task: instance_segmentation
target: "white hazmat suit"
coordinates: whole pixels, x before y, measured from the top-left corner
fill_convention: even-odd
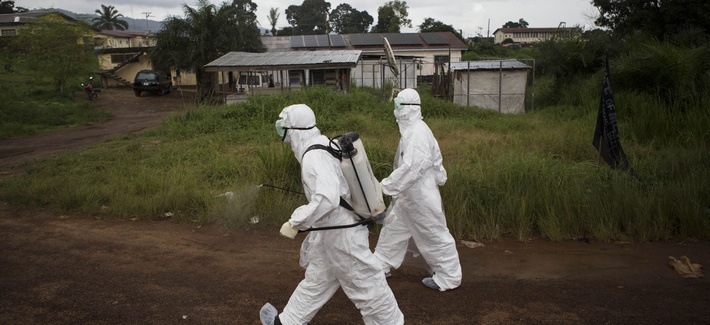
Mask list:
[[[283,324],[305,324],[312,320],[319,309],[341,288],[360,311],[365,324],[404,324],[404,318],[383,273],[378,260],[370,250],[367,227],[358,225],[354,227],[331,230],[313,231],[306,236],[301,247],[300,265],[306,269],[305,277],[298,285],[278,319]],[[339,205],[340,197],[349,197],[349,190],[338,160],[325,150],[311,150],[304,154],[309,147],[315,144],[328,145],[329,139],[321,134],[315,126],[315,117],[313,111],[306,105],[298,104],[285,107],[279,116],[285,129],[284,140],[290,144],[295,156],[301,165],[301,178],[308,204],[299,207],[294,211],[285,227],[303,230],[313,228],[352,224],[358,221],[358,217],[348,210]]]
[[[434,274],[431,278],[425,278],[423,282],[429,287],[443,291],[456,288],[461,284],[462,273],[455,241],[448,229],[438,186],[444,185],[448,177],[442,163],[442,156],[437,142],[428,126],[422,119],[419,94],[413,89],[404,89],[395,97],[395,108],[394,113],[401,135],[394,161],[394,170],[389,176],[381,181],[383,193],[394,198],[391,213],[396,216],[392,222],[383,226],[374,254],[381,260],[384,272],[388,272],[392,268],[399,268],[405,257],[410,239],[412,239],[417,249]],[[432,279],[435,285],[431,284]]]

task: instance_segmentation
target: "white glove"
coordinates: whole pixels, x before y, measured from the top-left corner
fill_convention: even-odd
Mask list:
[[[298,229],[291,226],[291,225],[287,220],[282,226],[280,230],[281,235],[291,239],[294,239],[295,237],[298,233]]]

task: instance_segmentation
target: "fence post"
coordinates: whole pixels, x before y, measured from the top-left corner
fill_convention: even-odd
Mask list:
[[[470,62],[472,61],[468,61],[467,64],[467,105],[465,106],[470,106],[470,99],[471,85],[471,81]]]
[[[534,59],[532,60],[533,64],[532,75],[532,79],[531,84],[532,82],[531,103],[531,110],[534,110],[535,108],[535,61]]]
[[[502,102],[502,60],[500,60],[499,63],[499,87],[498,92],[499,90],[498,97],[498,109],[499,113],[501,112]]]

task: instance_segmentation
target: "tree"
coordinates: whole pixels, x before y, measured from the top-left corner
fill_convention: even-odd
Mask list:
[[[363,33],[367,33],[369,27],[374,21],[373,17],[366,11],[359,11],[351,7],[349,4],[344,3],[337,6],[330,14],[330,18],[329,22],[332,27],[332,31],[340,34]]]
[[[280,16],[280,13],[278,13],[278,8],[272,8],[274,7],[270,8],[269,14],[267,17],[268,21],[272,28],[271,29],[271,34],[276,37],[277,32],[276,25],[278,20]]]
[[[507,21],[502,27],[503,28],[524,28],[528,26],[523,27],[520,22]],[[521,19],[519,19],[526,23],[527,24],[528,23]]]
[[[122,20],[123,15],[118,13],[114,6],[106,6],[102,4],[100,9],[95,10],[95,13],[100,16],[92,19],[93,24],[92,25],[93,27],[104,30],[120,30],[122,31],[128,29],[129,25],[126,21]]]
[[[207,0],[198,0],[196,9],[183,4],[184,18],[173,16],[167,18],[161,31],[157,33],[156,48],[151,57],[157,69],[167,70],[173,68],[196,72],[198,91],[211,90],[213,85],[212,78],[204,71],[204,65],[231,51],[260,52],[264,51],[260,38],[260,33],[256,23],[256,5],[250,0],[233,0],[231,4],[224,2],[218,8]]]
[[[564,93],[580,86],[579,81],[591,78],[597,80],[599,71],[604,68],[606,55],[616,56],[623,46],[616,41],[608,31],[598,29],[582,33],[582,26],[574,26],[575,32],[569,33],[561,33],[535,44],[535,50],[532,54],[535,61],[536,76],[545,76],[551,83],[549,89],[540,100],[543,105],[556,105],[570,98],[565,98]],[[582,105],[583,97],[578,96],[573,99]],[[538,101],[536,97],[536,107]]]
[[[427,32],[451,32],[458,38],[465,43],[465,41],[462,36],[453,26],[445,24],[441,21],[435,20],[432,18],[426,18],[421,25],[418,26],[420,32],[424,33]]]
[[[521,29],[522,28],[527,28],[529,25],[529,23],[525,20],[522,18],[520,18],[518,22],[518,23]]]
[[[237,50],[249,52],[262,52],[265,50],[261,39],[261,35],[258,26],[258,22],[256,14],[257,6],[252,0],[232,0],[229,20],[230,28],[234,29],[231,34],[219,35],[221,40],[226,43],[229,43],[230,37],[234,47]]]
[[[290,36],[294,35],[293,28],[293,27],[288,26],[290,27],[285,27],[277,31],[277,36]]]
[[[378,23],[373,27],[372,32],[379,33],[399,33],[402,26],[403,27],[412,27],[410,18],[408,20],[408,7],[406,1],[393,0],[378,8]]]
[[[373,27],[372,31],[382,33],[399,33],[402,27],[412,27],[410,18],[408,20],[408,6],[406,1],[393,0],[378,8],[378,20],[377,25]]]
[[[27,65],[45,77],[49,77],[52,81],[53,85],[58,92],[63,93],[66,89],[67,79],[74,77],[88,75],[97,68],[97,60],[93,53],[93,47],[92,38],[87,36],[92,35],[92,30],[88,24],[67,17],[59,13],[51,12],[42,16],[32,24],[28,24],[12,41],[11,46],[12,51],[22,53],[22,58],[27,61]]]
[[[28,10],[27,8],[19,7],[18,6],[15,10],[14,4],[15,6],[15,1],[11,0],[7,0],[9,1],[0,1],[0,14],[6,14],[22,12],[27,12]]]
[[[331,8],[331,4],[322,0],[304,0],[301,6],[292,5],[287,8],[285,12],[290,25],[293,27],[294,34],[299,35],[303,35],[326,34],[331,30],[328,22],[328,15]]]
[[[660,39],[668,35],[672,35],[690,27],[696,27],[704,29],[706,33],[710,31],[710,1],[704,0],[685,0],[663,1],[637,0],[593,0],[592,4],[599,10],[599,15],[594,23],[598,26],[608,28],[621,37],[630,35],[635,31],[641,31]]]

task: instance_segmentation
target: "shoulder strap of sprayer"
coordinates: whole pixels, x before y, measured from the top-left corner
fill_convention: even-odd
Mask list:
[[[348,228],[357,226],[362,225],[368,225],[374,223],[374,221],[368,218],[364,218],[356,213],[351,205],[340,196],[340,201],[339,205],[352,212],[356,214],[361,220],[352,224],[314,228],[310,228],[306,230],[299,230],[299,232],[317,231],[324,230],[328,230]],[[324,150],[331,154],[332,156],[342,162],[342,153],[338,150],[331,147],[319,144],[315,144],[308,147],[302,156],[302,157],[310,151],[315,149]]]
[[[338,150],[331,147],[320,144],[314,144],[307,148],[302,157],[307,153],[312,150],[318,149],[320,150],[324,150],[332,155],[332,156],[340,161],[342,160],[342,156],[340,152]],[[354,210],[341,196],[339,205],[345,208],[350,211],[354,211]]]

